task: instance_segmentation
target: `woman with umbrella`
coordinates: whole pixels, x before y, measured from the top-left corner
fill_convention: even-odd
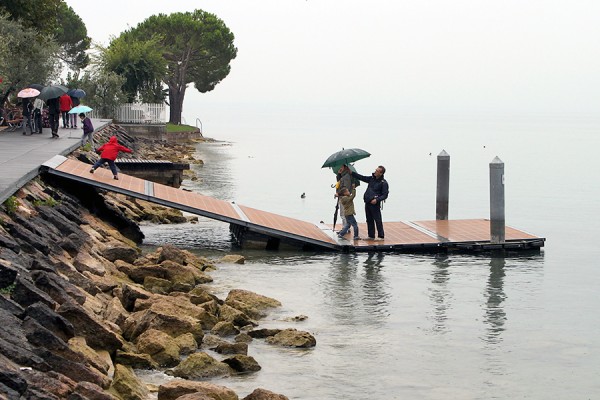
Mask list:
[[[33,134],[33,127],[31,117],[33,105],[30,99],[40,94],[38,90],[31,88],[25,88],[18,93],[16,97],[22,98],[22,115],[25,120],[23,124],[23,135],[26,135],[26,130],[28,124],[30,128],[31,134]]]
[[[72,101],[72,104],[73,108],[74,108],[80,105],[80,98],[85,97],[86,94],[84,90],[80,89],[72,89],[67,92],[67,93],[70,97]],[[70,128],[75,129],[77,128],[77,113],[69,113],[70,115]]]
[[[27,135],[26,134],[27,125],[29,125],[30,130],[30,134],[33,135],[33,128],[31,116],[33,109],[33,105],[29,98],[23,98],[22,103],[22,105],[23,109],[22,114],[25,120],[23,124],[23,135]]]

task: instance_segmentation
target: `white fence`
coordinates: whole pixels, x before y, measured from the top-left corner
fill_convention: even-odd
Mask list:
[[[164,124],[166,121],[166,104],[135,103],[126,103],[117,108],[115,116],[115,120],[122,123],[158,124]]]
[[[165,124],[167,119],[166,112],[166,104],[137,103],[125,103],[116,108],[114,118],[116,122],[124,123],[145,124]],[[105,118],[97,113],[95,110],[88,114],[91,118]]]

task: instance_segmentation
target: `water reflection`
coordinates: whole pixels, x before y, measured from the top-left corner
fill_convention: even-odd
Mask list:
[[[448,283],[450,279],[450,275],[449,271],[450,261],[447,255],[439,255],[432,264],[432,285],[430,289],[430,298],[433,304],[433,332],[444,334],[450,331],[447,325],[448,316],[448,312],[451,307],[452,292],[448,289]]]
[[[333,316],[339,324],[360,325],[382,325],[389,314],[389,303],[390,297],[389,288],[381,272],[385,255],[378,253],[369,254],[362,262],[363,269],[358,268],[364,255],[350,254],[341,254],[331,259],[331,266],[328,270],[327,279],[323,282],[326,302]]]
[[[364,263],[364,272],[362,285],[363,293],[362,300],[367,313],[378,317],[375,322],[383,322],[385,317],[389,316],[389,304],[390,298],[389,289],[382,274],[383,263],[385,255],[382,253],[369,253]]]
[[[502,339],[501,333],[505,330],[504,326],[507,318],[506,313],[503,307],[503,303],[506,299],[506,295],[503,288],[505,272],[506,261],[504,257],[493,257],[489,263],[490,269],[489,276],[486,288],[485,294],[487,298],[484,321],[487,326],[485,340],[490,344],[498,344]]]

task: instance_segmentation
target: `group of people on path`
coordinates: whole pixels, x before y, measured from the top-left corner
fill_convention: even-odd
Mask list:
[[[356,213],[353,201],[356,195],[356,183],[352,180],[358,180],[367,183],[367,188],[363,196],[368,235],[367,240],[384,240],[385,234],[382,219],[381,209],[385,200],[387,199],[389,191],[389,186],[384,177],[385,171],[385,167],[379,165],[370,176],[361,175],[353,171],[346,165],[342,165],[338,171],[337,177],[338,181],[336,196],[341,206],[340,213],[343,223],[343,227],[338,233],[338,238],[343,238],[350,230],[351,226],[354,233],[353,240],[360,240],[358,224],[355,217]]]
[[[23,135],[26,135],[26,127],[29,126],[30,128],[30,135],[35,133],[40,134],[42,133],[43,120],[42,122],[42,114],[44,106],[44,102],[40,99],[36,98],[32,101],[28,98],[24,98],[22,101],[22,114],[25,121],[23,125]]]

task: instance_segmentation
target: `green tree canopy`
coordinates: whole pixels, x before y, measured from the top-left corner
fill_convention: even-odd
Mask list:
[[[0,15],[0,40],[6,56],[0,57],[0,76],[3,80],[0,84],[0,107],[3,106],[11,92],[24,87],[32,83],[44,84],[57,75],[58,68],[57,61],[54,55],[58,50],[58,45],[51,37],[40,35],[36,30],[23,27],[20,23],[8,19],[7,15]]]
[[[89,106],[99,113],[104,118],[114,118],[117,107],[126,101],[126,96],[122,89],[124,82],[124,78],[113,72],[107,71],[101,68],[95,68],[88,70],[80,77],[79,73],[72,74],[68,74],[65,84],[71,88],[79,88],[85,91],[86,95],[83,99],[84,104]]]
[[[200,10],[191,12],[155,15],[150,17],[131,30],[124,32],[120,38],[127,37],[121,40],[133,40],[145,43],[156,40],[157,46],[166,62],[166,68],[161,80],[168,88],[170,111],[169,122],[177,124],[181,123],[181,116],[184,97],[188,84],[193,83],[196,89],[203,93],[213,90],[230,72],[230,62],[237,56],[237,50],[233,44],[234,36],[222,20],[210,13]]]
[[[77,69],[84,68],[89,63],[89,57],[86,53],[90,46],[91,40],[87,35],[87,30],[81,18],[62,0],[3,0],[0,4],[0,12],[6,12],[11,20],[20,22],[25,27],[37,31],[41,40],[45,37],[49,36],[53,37],[60,47],[60,51],[56,52],[57,56],[71,67]]]
[[[157,103],[163,103],[165,95],[161,89],[161,82],[166,72],[166,61],[162,54],[160,41],[156,36],[146,40],[135,40],[130,33],[126,33],[111,41],[108,48],[102,50],[103,56],[102,64],[106,70],[112,71],[125,78],[123,89],[127,96],[129,102],[133,102],[142,96],[144,102]]]

